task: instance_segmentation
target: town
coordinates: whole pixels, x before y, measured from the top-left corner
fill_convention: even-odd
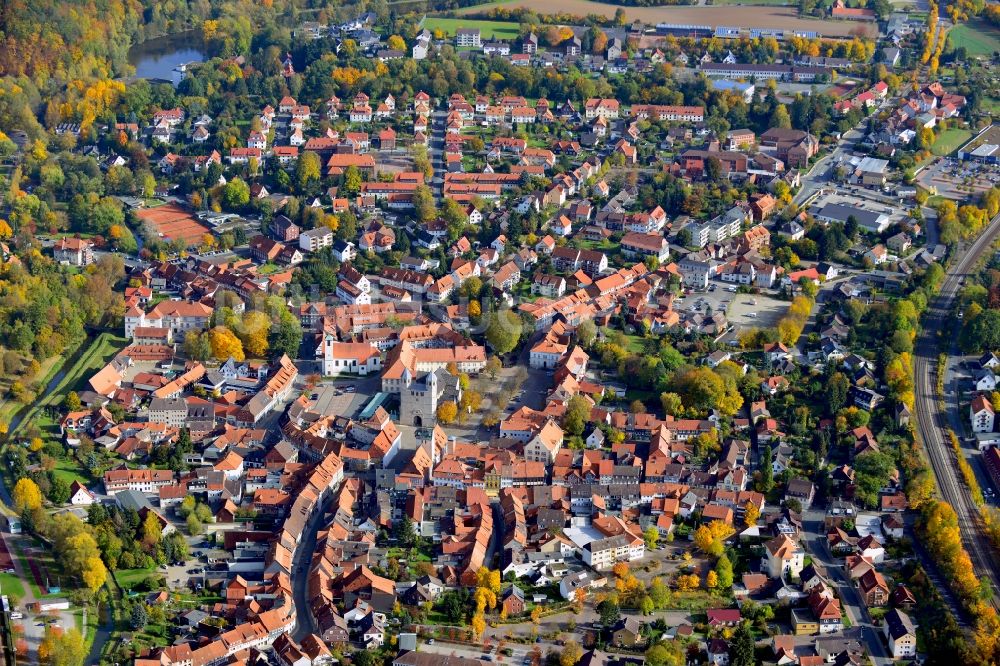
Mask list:
[[[36,71],[0,79],[0,370],[1,595],[5,662],[155,666],[579,664],[676,665],[994,663],[1000,658],[1000,417],[1000,130],[994,122],[1000,14],[993,6],[836,2],[738,23],[747,5],[720,23],[719,6],[610,7],[606,15],[549,14],[521,3],[412,11],[377,3],[294,12],[283,3],[192,17],[185,60],[151,74],[134,62],[120,79],[78,76],[58,91]]]

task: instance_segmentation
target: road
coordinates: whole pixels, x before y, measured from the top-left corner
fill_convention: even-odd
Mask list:
[[[302,541],[298,545],[293,559],[291,577],[293,588],[293,600],[296,611],[296,622],[293,638],[300,643],[309,634],[318,632],[313,614],[308,599],[308,572],[316,546],[317,532],[324,519],[326,502],[324,498],[321,510],[317,510],[307,523]]]
[[[875,666],[888,666],[893,663],[882,640],[882,635],[874,625],[866,606],[863,602],[856,586],[851,582],[844,569],[844,561],[834,558],[829,550],[823,524],[825,513],[821,511],[810,510],[803,516],[805,531],[809,536],[807,543],[812,559],[826,567],[831,582],[837,585],[843,608],[852,625],[860,630],[864,642]]]
[[[981,255],[989,249],[1000,228],[999,214],[971,246],[959,255],[959,259],[948,271],[939,295],[930,303],[924,317],[922,333],[916,344],[914,365],[917,427],[919,437],[926,451],[942,497],[957,513],[963,544],[971,559],[977,576],[990,578],[995,591],[1000,583],[1000,570],[994,557],[992,544],[981,528],[977,509],[957,467],[953,452],[945,437],[945,430],[949,425],[945,414],[939,413],[934,378],[934,370],[940,348],[939,336],[944,326],[963,278],[974,266]]]

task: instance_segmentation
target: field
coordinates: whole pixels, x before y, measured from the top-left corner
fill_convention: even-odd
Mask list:
[[[934,155],[942,156],[951,154],[966,142],[973,135],[969,130],[958,128],[950,128],[939,134],[931,148],[931,150]]]
[[[511,8],[524,7],[543,13],[565,13],[580,16],[591,14],[613,17],[617,9],[623,8],[628,20],[639,20],[648,24],[664,23],[719,26],[740,26],[748,28],[778,28],[817,32],[824,37],[847,37],[860,29],[872,34],[875,30],[874,26],[847,21],[831,21],[798,17],[795,9],[787,7],[719,6],[685,6],[629,7],[587,0],[551,0],[541,5],[529,0],[513,0],[508,2],[473,6],[459,10],[458,14],[475,14],[486,11],[495,6]]]
[[[787,0],[712,0],[710,4],[718,6],[789,6],[792,4]]]
[[[423,27],[431,31],[440,29],[449,37],[454,36],[459,28],[477,28],[481,31],[481,39],[503,39],[507,40],[516,39],[519,34],[519,24],[511,22],[453,19],[428,17],[424,22]]]
[[[189,245],[196,245],[200,243],[203,235],[209,233],[209,229],[194,218],[188,211],[181,207],[173,204],[167,204],[151,209],[141,209],[134,212],[142,225],[151,225],[163,240],[183,240]]]
[[[948,36],[955,47],[965,47],[970,55],[982,55],[989,56],[1000,49],[1000,30],[981,20],[973,19],[967,23],[956,26],[949,31]]]

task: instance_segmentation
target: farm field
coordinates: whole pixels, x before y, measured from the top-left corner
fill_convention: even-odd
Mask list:
[[[931,152],[935,155],[942,156],[951,154],[971,138],[972,134],[969,130],[958,128],[952,128],[940,133],[931,148]]]
[[[684,6],[628,7],[589,0],[551,0],[542,7],[529,0],[513,0],[511,1],[468,7],[456,12],[460,14],[478,14],[496,6],[509,8],[522,7],[549,13],[565,13],[580,16],[595,14],[613,17],[617,9],[623,8],[628,20],[639,20],[650,24],[665,23],[720,26],[766,27],[813,31],[827,37],[846,37],[861,29],[866,29],[870,34],[874,32],[874,27],[855,22],[800,18],[795,8],[775,6],[766,7],[752,6]]]
[[[787,0],[711,0],[711,5],[718,6],[791,6],[791,3]]]
[[[949,31],[948,36],[952,44],[957,47],[961,46],[965,47],[970,55],[991,55],[996,51],[1000,51],[1000,31],[981,20],[973,19],[967,23],[956,26]]]
[[[516,39],[519,34],[519,25],[513,22],[474,20],[427,17],[422,26],[431,31],[439,29],[449,36],[454,36],[458,28],[479,28],[482,39]]]

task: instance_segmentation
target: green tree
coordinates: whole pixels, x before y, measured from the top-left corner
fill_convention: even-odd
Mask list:
[[[579,324],[575,332],[576,337],[579,344],[586,349],[589,349],[595,340],[597,331],[596,326],[592,320],[586,319]]]
[[[620,607],[616,602],[609,599],[605,599],[598,604],[596,608],[599,614],[601,624],[606,627],[610,627],[617,623],[620,618]]]
[[[660,535],[659,536],[659,531],[655,526],[651,525],[644,531],[643,536],[647,550],[654,550],[657,546]]]
[[[842,408],[846,402],[850,383],[847,377],[841,372],[835,372],[830,378],[826,386],[826,401],[830,414],[834,414]]]
[[[759,465],[760,476],[757,484],[757,490],[765,494],[769,493],[774,487],[772,460],[772,452],[770,446],[765,444],[762,448]]]
[[[562,421],[562,426],[565,432],[571,435],[579,436],[583,433],[591,411],[591,404],[587,398],[579,395],[572,397],[567,405],[567,409]]]
[[[724,552],[718,559],[714,570],[718,578],[718,587],[724,589],[728,589],[732,587],[734,580],[734,576],[733,567],[731,561]]]
[[[494,351],[500,354],[507,354],[516,347],[520,338],[522,325],[520,320],[511,310],[500,310],[492,314],[486,333],[486,340]]]
[[[237,177],[227,182],[223,189],[223,202],[226,208],[235,210],[244,207],[249,203],[250,197],[250,193],[248,184],[240,178]]]
[[[130,625],[133,630],[138,631],[144,628],[148,622],[148,615],[145,604],[140,602],[135,604],[130,615]]]
[[[647,650],[645,654],[645,663],[649,666],[684,666],[686,662],[684,650],[682,646],[677,640],[672,641],[662,641],[651,646]]]
[[[756,662],[755,651],[755,642],[750,627],[750,623],[745,620],[740,623],[730,644],[730,666],[755,666]]]

